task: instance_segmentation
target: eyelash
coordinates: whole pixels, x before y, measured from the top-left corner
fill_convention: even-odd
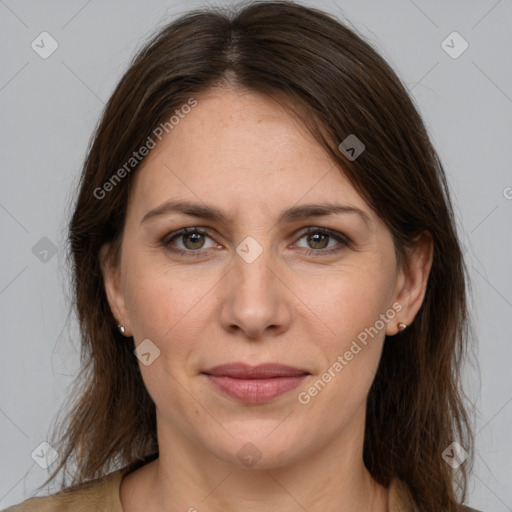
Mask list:
[[[333,238],[340,243],[335,248],[327,249],[306,249],[306,255],[315,257],[337,254],[342,248],[351,246],[351,240],[341,233],[326,228],[318,227],[309,227],[300,234],[298,240],[312,234],[323,234]],[[189,257],[199,257],[203,255],[201,249],[195,250],[185,250],[170,247],[171,242],[175,239],[185,235],[196,233],[210,237],[207,232],[199,228],[193,227],[179,230],[166,235],[161,239],[160,244],[170,251],[182,255]]]

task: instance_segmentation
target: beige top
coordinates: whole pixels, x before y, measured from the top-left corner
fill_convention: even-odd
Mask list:
[[[93,511],[104,512],[123,512],[119,495],[119,491],[124,469],[120,469],[109,474],[104,477],[88,483],[78,489],[56,493],[49,496],[32,498],[5,510],[2,512],[89,512]],[[388,507],[389,512],[417,512],[407,486],[400,480],[395,478],[390,485]]]

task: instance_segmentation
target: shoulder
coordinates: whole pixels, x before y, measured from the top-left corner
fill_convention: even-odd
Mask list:
[[[19,504],[4,510],[3,512],[87,512],[94,510],[101,512],[122,512],[119,496],[119,488],[123,474],[123,470],[117,470],[103,477],[92,481],[77,487],[68,488],[48,496],[31,498]]]

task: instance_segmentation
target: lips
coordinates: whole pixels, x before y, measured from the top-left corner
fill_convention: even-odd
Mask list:
[[[216,366],[203,372],[208,375],[223,376],[239,379],[260,379],[282,377],[296,377],[308,374],[307,371],[299,369],[289,366],[276,363],[267,363],[254,366],[248,365],[244,363],[233,363]]]
[[[307,371],[289,366],[275,363],[270,363],[253,366],[242,363],[232,363],[213,367],[203,372],[215,389],[223,394],[242,402],[257,404],[270,401],[295,388],[309,375]]]

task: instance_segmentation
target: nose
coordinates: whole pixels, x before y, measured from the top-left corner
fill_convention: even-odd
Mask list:
[[[223,329],[231,333],[242,333],[245,337],[253,340],[260,339],[266,336],[277,336],[289,328],[292,316],[290,296],[290,291],[285,285],[283,280],[274,269],[276,265],[269,251],[264,250],[255,261],[249,262],[237,254],[235,255],[233,268],[227,275],[222,288],[221,297],[220,321]]]

